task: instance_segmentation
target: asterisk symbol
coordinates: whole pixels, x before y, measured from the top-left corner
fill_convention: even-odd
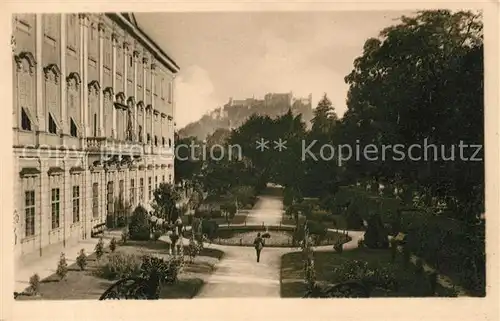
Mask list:
[[[283,149],[287,149],[288,148],[284,145],[288,142],[286,141],[282,141],[281,137],[278,141],[274,141],[275,145],[275,149],[277,149],[281,152]]]
[[[265,150],[270,148],[266,145],[270,142],[261,137],[260,141],[256,141],[256,149],[260,150],[261,152]]]

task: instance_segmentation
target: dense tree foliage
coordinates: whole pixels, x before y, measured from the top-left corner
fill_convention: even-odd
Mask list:
[[[177,214],[178,216],[176,205],[179,201],[181,197],[180,192],[174,185],[166,183],[160,183],[157,189],[153,191],[154,201],[153,207],[155,208],[155,213],[158,217],[167,219],[168,222],[173,221],[177,218]]]

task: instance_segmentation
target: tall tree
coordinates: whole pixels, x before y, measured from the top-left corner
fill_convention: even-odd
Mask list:
[[[312,132],[323,133],[327,133],[331,132],[332,128],[335,124],[338,119],[338,117],[330,100],[325,93],[323,97],[319,102],[316,108],[313,112],[312,127]]]
[[[415,17],[402,17],[401,23],[382,30],[379,38],[366,40],[363,55],[355,60],[353,71],[345,78],[350,87],[347,102],[348,109],[342,121],[342,141],[354,146],[358,140],[362,148],[373,143],[379,146],[401,144],[407,148],[413,144],[435,144],[439,149],[429,148],[427,161],[407,158],[395,160],[390,152],[385,158],[353,160],[348,164],[349,173],[375,181],[383,181],[404,188],[414,185],[415,191],[425,196],[427,206],[433,207],[438,203],[445,203],[449,209],[453,208],[454,216],[466,219],[481,211],[484,197],[484,165],[482,161],[473,162],[459,159],[458,145],[461,140],[473,144],[483,145],[483,56],[481,15],[470,12],[452,12],[447,10],[419,11]],[[452,147],[456,149],[454,162],[442,160],[441,146],[445,146],[446,156],[450,156]]]

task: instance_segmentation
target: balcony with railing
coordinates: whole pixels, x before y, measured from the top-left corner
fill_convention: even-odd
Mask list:
[[[87,137],[87,150],[91,152],[100,153],[114,154],[127,155],[141,155],[145,153],[142,143],[134,141],[128,140],[118,140],[113,138],[107,137]]]

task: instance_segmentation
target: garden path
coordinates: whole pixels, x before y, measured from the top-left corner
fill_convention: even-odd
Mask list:
[[[210,276],[197,297],[202,298],[245,297],[280,297],[280,271],[281,257],[284,253],[299,251],[295,248],[263,248],[261,255],[260,262],[256,263],[256,254],[253,247],[227,246],[212,244],[207,246],[222,250],[225,254],[221,261],[217,264],[215,272]],[[247,225],[259,225],[263,223],[267,225],[278,225],[281,220],[283,208],[281,197],[276,195],[272,189],[267,189],[265,194],[261,195],[254,207],[250,212],[247,218]],[[357,242],[364,232],[348,232],[353,239],[345,245],[345,249],[357,248]],[[314,248],[321,251],[333,250],[333,246],[323,246]]]

